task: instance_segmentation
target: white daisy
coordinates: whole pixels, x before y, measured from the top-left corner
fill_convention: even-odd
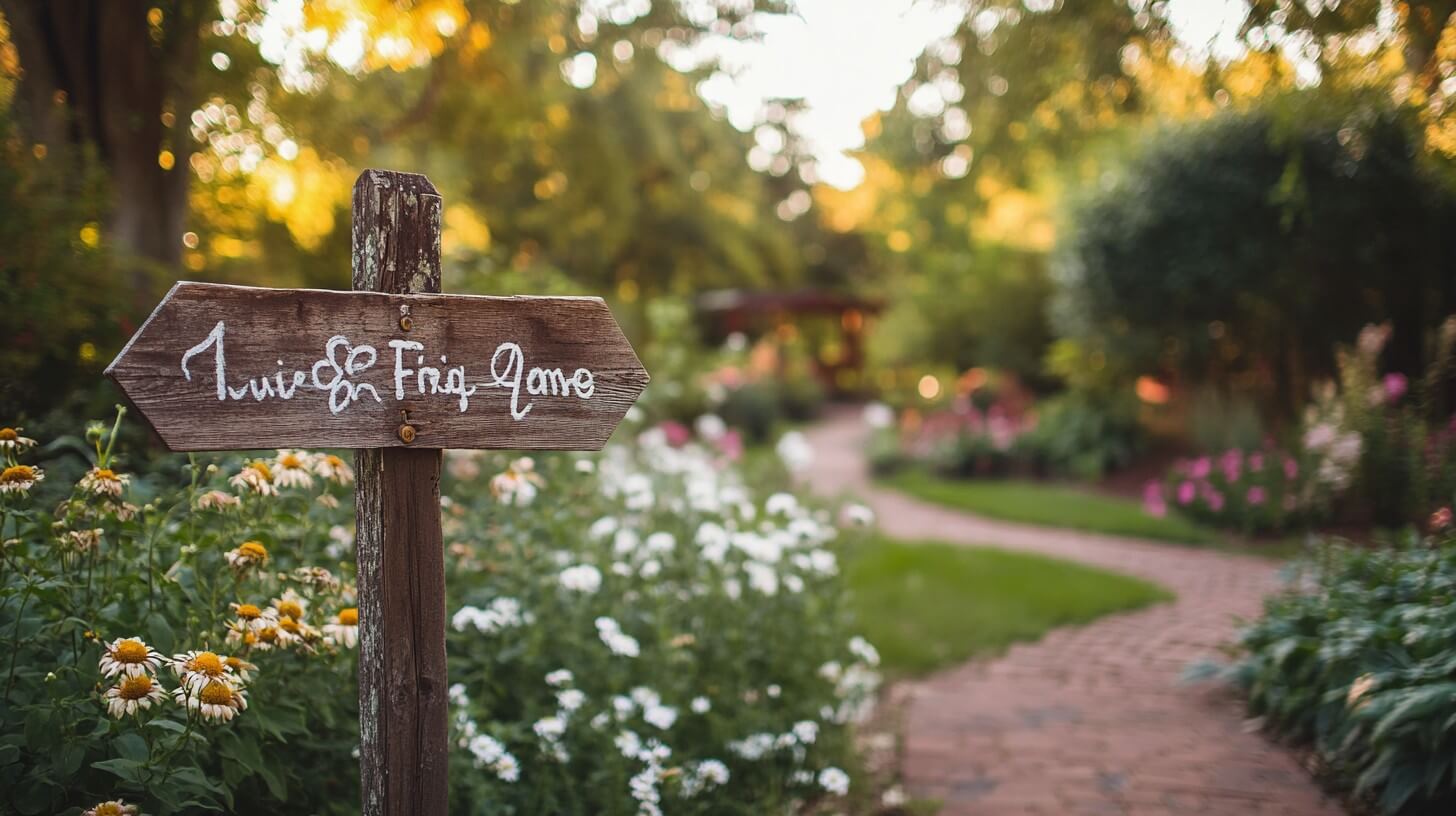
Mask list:
[[[340,610],[334,622],[324,624],[322,628],[326,642],[351,648],[356,646],[358,639],[358,610],[354,607],[348,607]]]
[[[184,686],[179,686],[173,693],[176,702],[201,715],[204,720],[215,722],[230,721],[241,711],[247,708],[246,692],[220,681],[212,681],[195,690],[191,690]]]
[[[118,684],[107,689],[103,695],[110,717],[119,718],[135,714],[150,707],[154,703],[161,703],[165,698],[165,692],[150,674],[124,675]]]
[[[235,488],[247,490],[259,495],[268,496],[275,495],[277,491],[275,486],[271,467],[267,463],[260,461],[256,461],[246,465],[235,475],[229,479],[229,483]]]
[[[119,638],[105,646],[105,650],[99,662],[99,669],[104,677],[111,678],[118,675],[131,676],[139,676],[153,673],[162,665],[164,658],[162,654],[151,648],[138,638]]]
[[[117,498],[121,496],[131,477],[124,474],[118,474],[109,468],[94,467],[80,479],[78,486],[82,491],[93,495]]]
[[[282,487],[292,487],[307,488],[313,486],[313,477],[312,472],[315,468],[313,455],[305,451],[284,449],[279,451],[273,463],[274,475],[273,482]]]
[[[208,510],[223,510],[236,508],[241,506],[241,498],[220,490],[209,490],[197,498],[197,509]]]
[[[242,571],[254,566],[260,566],[266,563],[269,557],[268,551],[262,543],[255,540],[250,540],[242,543],[236,548],[225,553],[225,558],[231,567],[237,570]]]
[[[351,484],[356,476],[350,464],[340,457],[333,454],[323,454],[315,457],[313,464],[315,473],[327,480],[343,485]]]
[[[0,451],[16,452],[33,447],[37,444],[36,440],[20,435],[21,427],[2,427],[0,431]]]
[[[193,650],[172,656],[171,665],[182,685],[193,691],[198,691],[211,682],[223,682],[236,687],[242,682],[234,673],[232,668],[222,656],[210,651]]]
[[[0,470],[0,495],[13,492],[22,494],[28,492],[36,483],[44,480],[44,473],[42,469],[27,465],[11,465]]]

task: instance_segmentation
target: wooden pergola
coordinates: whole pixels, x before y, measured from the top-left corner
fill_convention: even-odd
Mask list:
[[[869,320],[883,309],[883,302],[838,291],[807,288],[787,291],[717,290],[701,294],[697,300],[697,308],[711,340],[722,340],[734,333],[741,333],[753,340],[773,333],[781,337],[796,330],[797,325],[806,318],[827,318],[838,326],[838,342],[833,354],[823,349],[813,349],[814,372],[830,393],[840,395],[858,392],[863,388],[864,347],[863,340]]]

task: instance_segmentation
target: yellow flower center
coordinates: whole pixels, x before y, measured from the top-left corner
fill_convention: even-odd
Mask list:
[[[128,639],[120,642],[113,648],[112,655],[114,660],[121,663],[132,664],[145,662],[149,655],[149,651],[145,644],[137,640]]]
[[[338,615],[338,623],[347,626],[358,626],[358,609],[353,607],[341,609]]]
[[[224,661],[228,667],[232,668],[235,671],[242,671],[246,665],[242,659],[234,656],[230,656],[224,659]]]
[[[200,652],[187,662],[186,667],[191,671],[198,672],[212,676],[218,676],[224,673],[223,659],[213,652]]]
[[[294,619],[301,619],[304,613],[301,605],[294,601],[288,600],[280,601],[275,604],[277,611],[283,616]]]
[[[238,549],[240,554],[253,559],[262,561],[268,559],[268,552],[264,545],[257,541],[246,541],[240,545]]]
[[[267,627],[257,631],[257,639],[266,643],[271,643],[276,641],[278,634],[276,628],[271,627]]]
[[[342,467],[344,464],[343,460],[339,457],[329,453],[325,458],[326,463],[332,467],[337,468]]]
[[[285,469],[303,469],[303,463],[296,454],[290,453],[280,457],[278,464]]]
[[[285,615],[279,619],[279,627],[287,632],[297,634],[300,629],[299,625],[293,617]]]
[[[111,469],[99,468],[93,471],[93,476],[96,480],[103,481],[119,481],[115,473]]]
[[[248,466],[252,469],[266,481],[271,482],[273,477],[270,467],[264,462],[260,461],[255,461]]]
[[[144,698],[152,691],[153,682],[150,676],[144,674],[125,678],[119,685],[118,694],[122,699],[135,700]]]
[[[0,428],[0,441],[16,441],[19,436],[18,432],[14,429],[9,427]]]
[[[231,688],[222,682],[212,681],[205,685],[199,695],[199,699],[206,704],[231,706],[233,702],[233,693]]]
[[[237,605],[237,615],[241,618],[247,620],[258,619],[261,615],[261,611],[259,607],[255,605],[246,603]]]
[[[33,481],[35,477],[35,471],[33,467],[26,465],[15,465],[5,468],[0,474],[0,483],[17,483]]]
[[[105,802],[96,806],[92,811],[97,816],[125,816],[125,812],[120,804],[113,802]]]

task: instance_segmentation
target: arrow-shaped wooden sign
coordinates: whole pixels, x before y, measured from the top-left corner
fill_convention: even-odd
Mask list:
[[[647,374],[603,302],[597,298],[482,297],[439,294],[441,196],[426,177],[371,169],[360,176],[353,193],[353,292],[254,288],[183,282],[176,285],[107,370],[173,450],[214,450],[280,447],[346,447],[356,449],[361,799],[364,816],[444,816],[447,808],[448,736],[444,565],[439,492],[441,448],[599,450],[648,382]]]
[[[649,379],[604,302],[597,298],[410,295],[294,289],[272,289],[183,282],[176,285],[107,370],[173,451],[300,447],[380,448],[391,447],[593,450],[602,447]]]

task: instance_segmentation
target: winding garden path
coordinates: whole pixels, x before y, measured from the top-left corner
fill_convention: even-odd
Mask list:
[[[1023,814],[1124,814],[1142,816],[1177,814],[1335,816],[1343,809],[1324,797],[1292,754],[1270,743],[1246,722],[1240,702],[1216,686],[1180,684],[1180,674],[1192,661],[1211,655],[1235,634],[1234,616],[1251,617],[1259,612],[1262,597],[1279,586],[1276,565],[1262,559],[1174,545],[1003,522],[935,506],[871,485],[862,453],[864,428],[858,412],[841,412],[806,430],[816,456],[807,481],[820,494],[855,494],[875,509],[881,529],[895,538],[938,540],[1036,552],[1142,577],[1176,592],[1177,600],[1140,611],[1107,616],[1085,626],[1060,628],[1035,643],[1017,645],[998,658],[968,662],[896,689],[904,701],[900,774],[911,794],[943,801],[942,816],[1019,816]]]

